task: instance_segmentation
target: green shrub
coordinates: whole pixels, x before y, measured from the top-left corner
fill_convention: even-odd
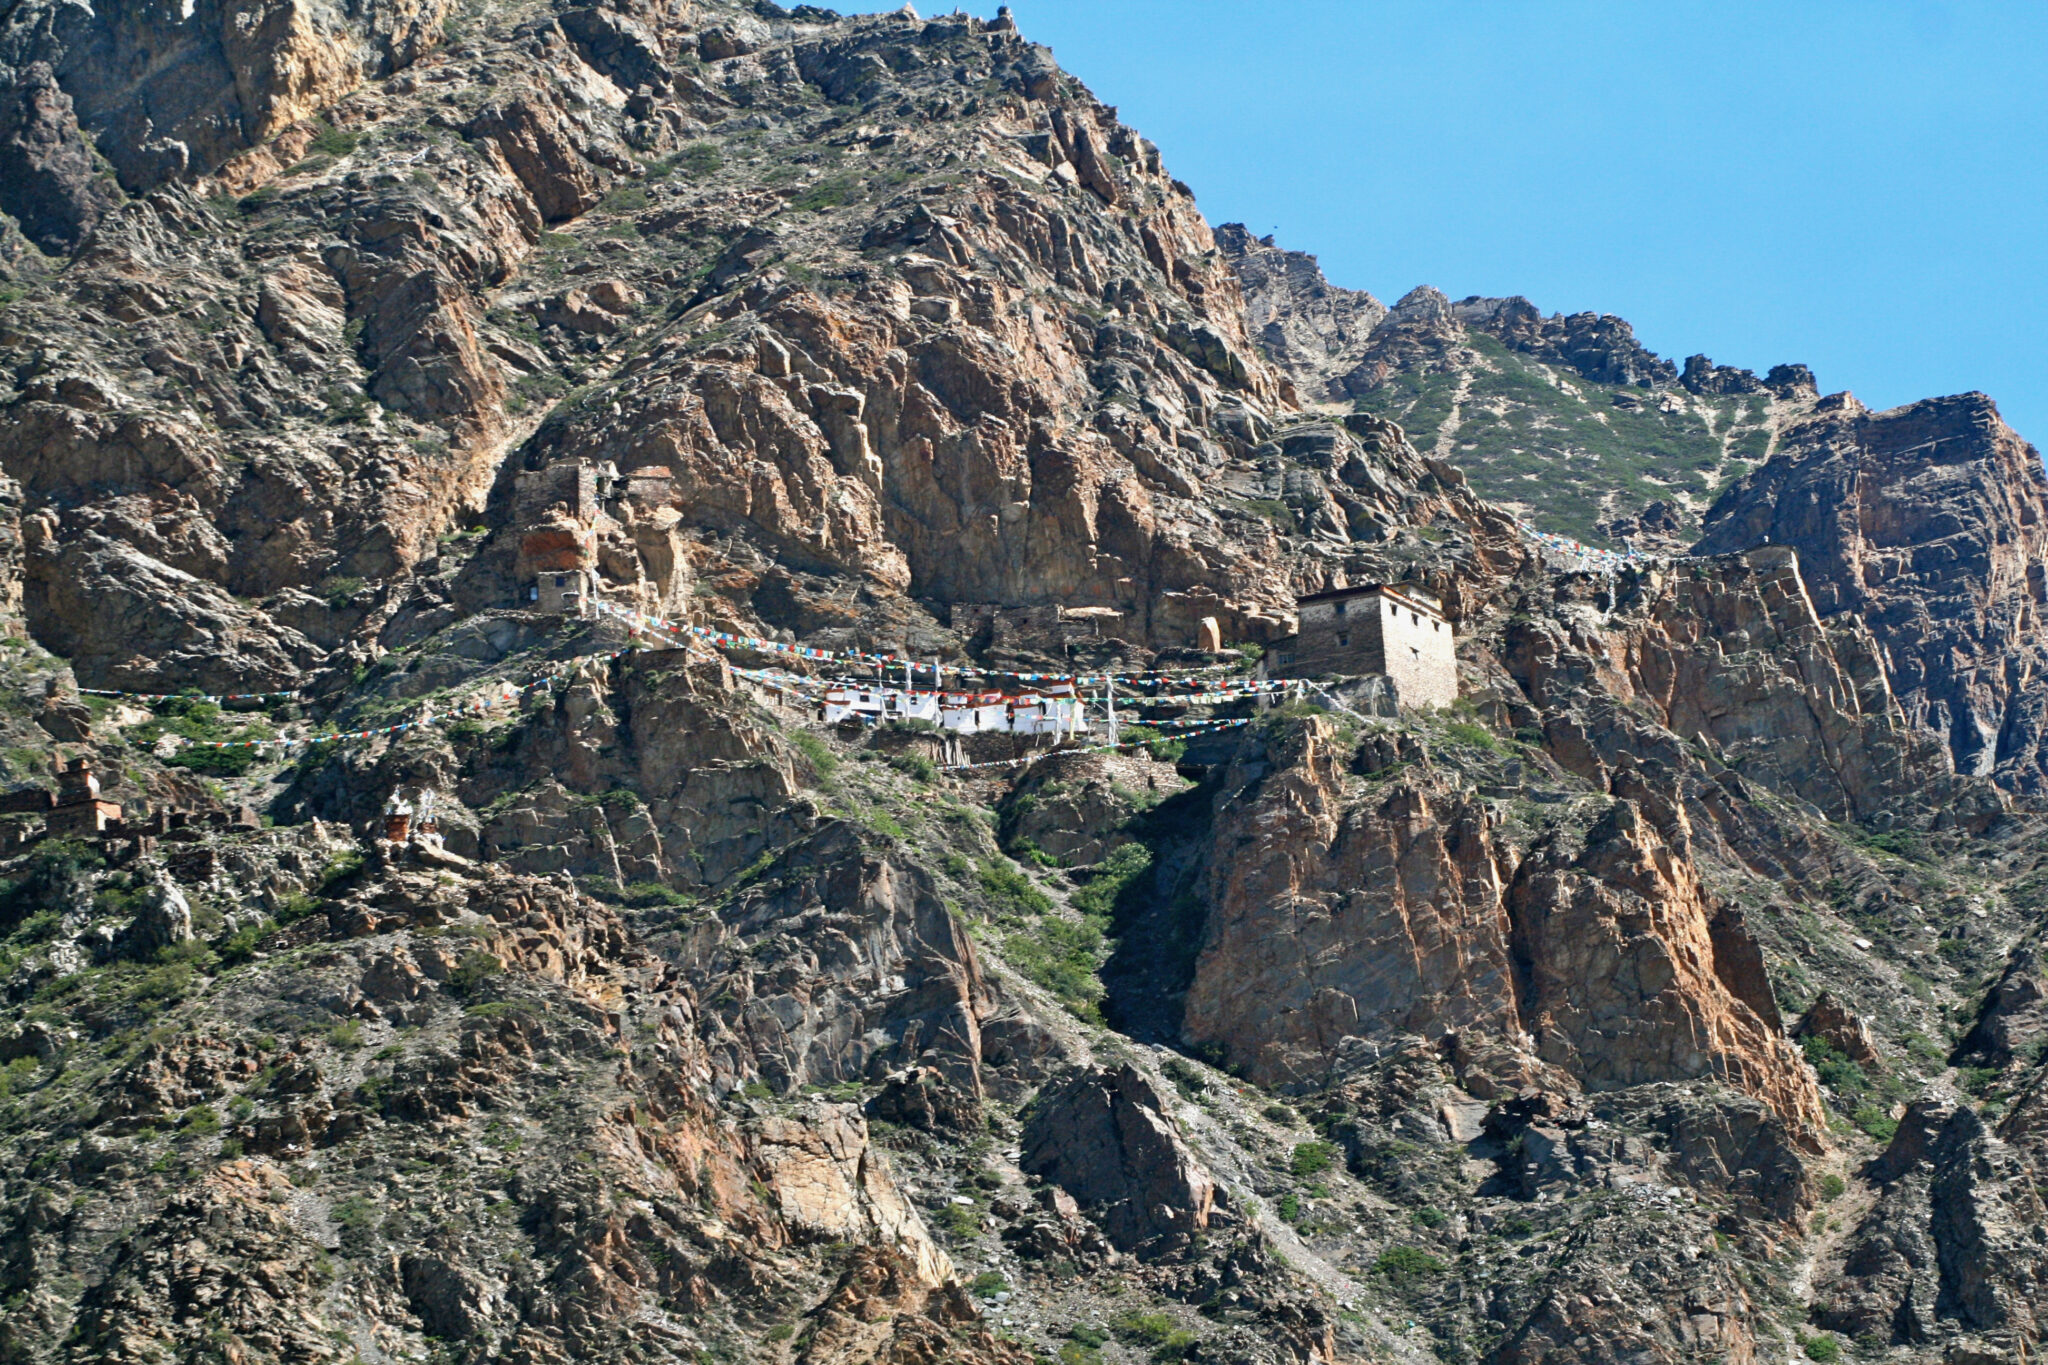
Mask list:
[[[489,980],[502,972],[503,966],[498,958],[484,951],[472,949],[464,954],[450,974],[447,984],[448,988],[458,995],[466,996],[482,988]]]
[[[1981,1098],[1995,1086],[2003,1074],[1999,1067],[1963,1067],[1958,1069],[1958,1086],[1969,1095]]]
[[[1149,849],[1139,843],[1128,843],[1117,848],[1102,862],[1087,884],[1070,898],[1070,903],[1085,916],[1107,917],[1124,891],[1152,866],[1153,856]]]
[[[857,196],[859,188],[858,181],[851,176],[839,175],[821,179],[790,201],[791,207],[801,211],[821,212],[848,202]]]
[[[166,764],[209,776],[234,778],[245,775],[257,762],[258,750],[247,746],[218,748],[205,746],[189,746],[181,749],[168,760]]]
[[[366,1234],[374,1230],[378,1223],[377,1206],[369,1199],[358,1196],[336,1201],[331,1207],[331,1214],[336,1224],[345,1232],[353,1231]]]
[[[1819,1187],[1823,1199],[1830,1201],[1840,1198],[1846,1192],[1846,1184],[1842,1177],[1833,1173],[1827,1173],[1820,1178]]]
[[[25,1088],[32,1082],[39,1069],[39,1060],[32,1056],[23,1056],[0,1066],[0,1099],[4,1099]]]
[[[354,150],[362,139],[362,134],[343,131],[323,119],[318,131],[307,147],[310,151],[333,157],[346,156]]]
[[[992,1271],[985,1271],[976,1276],[969,1286],[969,1292],[977,1296],[989,1297],[1009,1289],[1008,1281],[999,1273]]]
[[[610,190],[600,202],[599,207],[605,211],[622,214],[639,212],[648,206],[649,197],[645,188],[638,185],[623,185]]]
[[[1177,1057],[1170,1057],[1162,1064],[1161,1071],[1191,1100],[1206,1091],[1207,1083],[1196,1069]]]
[[[1446,1214],[1432,1207],[1417,1209],[1412,1215],[1412,1221],[1420,1226],[1433,1229],[1443,1226],[1447,1220]]]
[[[672,164],[693,175],[702,176],[712,174],[722,168],[723,160],[721,152],[716,144],[708,142],[698,142],[684,146],[675,156]]]
[[[1052,909],[1052,902],[1025,875],[1007,863],[991,861],[981,864],[979,876],[982,887],[997,903],[999,911],[1040,916]]]
[[[1854,1098],[1869,1092],[1870,1080],[1860,1066],[1833,1044],[1817,1036],[1809,1035],[1801,1040],[1805,1059],[1813,1065],[1821,1083],[1836,1091],[1845,1098]]]
[[[11,937],[18,942],[27,945],[39,944],[53,939],[62,925],[62,915],[56,910],[45,910],[32,914],[24,919]]]
[[[1373,1270],[1398,1284],[1406,1285],[1439,1275],[1444,1269],[1444,1263],[1437,1257],[1418,1248],[1404,1245],[1386,1248],[1374,1262]]]
[[[1060,866],[1059,860],[1046,852],[1029,838],[1019,838],[1013,842],[1007,851],[1018,861],[1045,868],[1056,868]]]
[[[890,766],[922,783],[929,783],[937,777],[937,767],[930,758],[922,755],[907,753],[893,755],[888,761]]]
[[[830,776],[838,765],[838,758],[822,738],[806,731],[795,731],[789,735],[791,745],[805,758],[820,777]]]
[[[1841,1359],[1842,1350],[1838,1339],[1829,1333],[1822,1333],[1812,1337],[1796,1334],[1797,1341],[1809,1359],[1821,1365],[1831,1365]]]
[[[696,897],[661,884],[652,882],[630,883],[619,890],[619,898],[625,904],[634,908],[689,908],[697,903]]]
[[[1290,1171],[1296,1179],[1308,1179],[1329,1169],[1336,1154],[1336,1148],[1328,1142],[1313,1141],[1296,1145],[1293,1151],[1290,1163]]]
[[[1445,736],[1454,742],[1495,752],[1501,748],[1500,742],[1494,734],[1482,726],[1468,722],[1449,722],[1443,728]]]
[[[1172,1319],[1163,1313],[1145,1313],[1134,1311],[1119,1317],[1111,1326],[1117,1338],[1129,1344],[1154,1347],[1167,1341],[1175,1329]]]
[[[170,1004],[185,997],[193,986],[195,971],[190,963],[174,962],[151,968],[142,974],[132,989],[132,997],[139,1002],[154,1004]]]
[[[206,1136],[218,1134],[222,1126],[219,1113],[210,1106],[201,1104],[186,1111],[180,1121],[180,1126],[195,1135]]]
[[[1004,941],[1004,954],[1012,966],[1030,980],[1047,990],[1080,1017],[1091,1022],[1100,1022],[1099,1003],[1106,991],[1096,974],[1104,941],[1100,927],[1088,922],[1078,923],[1047,917],[1029,931],[1010,934]]]
[[[1300,1218],[1301,1204],[1298,1195],[1290,1191],[1281,1196],[1276,1206],[1279,1216],[1288,1223],[1296,1222]]]
[[[1882,1109],[1874,1105],[1866,1104],[1857,1107],[1851,1116],[1851,1121],[1860,1129],[1873,1138],[1881,1142],[1889,1142],[1895,1134],[1899,1125],[1898,1120],[1892,1118]]]
[[[318,889],[323,892],[361,869],[366,857],[365,853],[357,848],[351,848],[341,853],[327,864],[323,869],[318,882]]]

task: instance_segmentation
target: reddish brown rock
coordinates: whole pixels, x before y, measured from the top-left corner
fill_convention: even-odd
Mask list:
[[[1493,846],[1484,809],[1427,783],[1397,782],[1391,791],[1354,805],[1343,797],[1343,760],[1327,721],[1307,722],[1270,757],[1274,772],[1236,795],[1218,814],[1208,935],[1188,998],[1184,1033],[1191,1043],[1219,1045],[1261,1083],[1312,1083],[1368,1039],[1409,1033],[1514,1035],[1518,1028],[1504,891],[1512,870]]]
[[[1799,1038],[1814,1037],[1825,1041],[1852,1060],[1863,1065],[1877,1064],[1880,1057],[1868,1026],[1863,1019],[1847,1007],[1831,992],[1823,990],[1815,999],[1801,1019],[1794,1035]]]
[[[1452,801],[1425,779],[1400,779],[1388,795],[1348,801],[1328,722],[1311,718],[1265,757],[1275,770],[1234,793],[1218,814],[1208,936],[1188,998],[1184,1031],[1190,1042],[1216,1045],[1263,1083],[1311,1083],[1407,1033],[1435,1039],[1455,1032],[1462,1056],[1489,1056],[1492,1039],[1523,1050],[1526,1080],[1545,1074],[1596,1090],[1692,1078],[1720,1078],[1765,1100],[1806,1139],[1817,1143],[1825,1126],[1814,1084],[1789,1044],[1729,984],[1754,953],[1730,921],[1720,927],[1730,970],[1718,965],[1714,909],[1682,847],[1684,815],[1673,807],[1675,848],[1628,800],[1619,801],[1583,835],[1552,839],[1523,856],[1495,844],[1482,806]]]

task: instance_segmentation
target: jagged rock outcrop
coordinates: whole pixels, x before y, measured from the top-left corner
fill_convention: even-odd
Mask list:
[[[1512,1036],[1519,1030],[1503,893],[1513,868],[1503,866],[1483,808],[1432,786],[1397,779],[1392,791],[1355,805],[1345,799],[1344,756],[1329,728],[1312,721],[1281,752],[1257,757],[1273,771],[1240,789],[1219,812],[1213,843],[1208,937],[1189,994],[1184,1029],[1190,1042],[1216,1044],[1261,1083],[1311,1082],[1349,1058],[1364,1056],[1367,1040],[1407,1033]]]
[[[929,1065],[970,1098],[981,1094],[981,1021],[995,1012],[995,993],[982,976],[971,941],[940,901],[927,873],[888,857],[862,852],[855,831],[835,823],[789,851],[765,873],[771,886],[738,898],[719,919],[692,928],[682,948],[682,964],[712,1004],[706,1017],[713,1067],[726,1085],[759,1076],[780,1090],[866,1078],[878,1080],[910,1063]]]
[[[1758,1096],[1816,1147],[1825,1122],[1818,1093],[1790,1045],[1724,980],[1711,927],[1712,912],[1695,870],[1663,839],[1634,803],[1617,801],[1576,847],[1564,840],[1538,850],[1518,868],[1507,898],[1514,936],[1513,953],[1521,973],[1519,1009],[1539,1057],[1595,1091],[1711,1075]]]
[[[1035,1103],[1023,1135],[1022,1167],[1068,1192],[1101,1226],[1117,1249],[1156,1257],[1183,1248],[1207,1227],[1216,1196],[1214,1180],[1182,1141],[1161,1094],[1139,1070],[1127,1063],[1113,1069],[1084,1071],[1047,1087]]]
[[[2002,1067],[2038,1049],[2043,1038],[2048,1038],[2048,964],[2044,964],[2039,942],[2017,943],[2009,954],[2004,969],[1985,996],[1975,1022],[1957,1050],[1958,1056]]]
[[[1342,380],[1360,365],[1374,331],[1389,312],[1386,306],[1367,292],[1331,286],[1313,255],[1279,248],[1272,237],[1256,238],[1241,224],[1232,223],[1214,230],[1218,247],[1230,261],[1244,295],[1247,328],[1266,354],[1291,377],[1306,400],[1340,399],[1346,396]]]
[[[979,1325],[979,1315],[957,1284],[936,1293],[909,1270],[902,1258],[885,1251],[861,1250],[816,1314],[816,1324],[796,1358],[805,1365],[917,1365],[929,1361],[958,1361],[965,1365],[1026,1365],[1034,1356],[1018,1343],[999,1339]]]
[[[1416,777],[1395,776],[1389,794],[1351,797],[1334,733],[1314,720],[1244,773],[1217,816],[1208,935],[1188,998],[1184,1029],[1189,1042],[1216,1046],[1264,1084],[1308,1084],[1363,1061],[1404,1034],[1455,1038],[1456,1053],[1472,1062],[1464,1084],[1480,1093],[1535,1084],[1602,1090],[1711,1076],[1758,1095],[1810,1142],[1825,1125],[1812,1081],[1778,1030],[1742,996],[1756,991],[1739,969],[1754,951],[1734,924],[1721,924],[1687,856],[1684,812],[1667,807],[1668,838],[1630,800],[1619,800],[1588,829],[1555,836],[1524,854],[1499,840],[1484,805]]]
[[[1800,1020],[1794,1036],[1801,1039],[1810,1037],[1822,1040],[1856,1063],[1866,1065],[1879,1063],[1881,1059],[1867,1023],[1830,992],[1824,990],[1815,999]]]
[[[1851,1233],[1838,1273],[1817,1292],[1816,1320],[1837,1331],[1898,1346],[1924,1346],[1973,1338],[2007,1348],[2039,1332],[2042,1287],[2048,1283],[2048,1258],[2023,1226],[2038,1217],[2030,1172],[2041,1154],[2040,1095],[2035,1092],[1993,1130],[1971,1108],[1935,1097],[1910,1104],[1891,1143],[1870,1172],[1882,1186],[1879,1199]]]
[[[1563,765],[1605,783],[1608,765],[1595,755],[1635,751],[1681,769],[1688,761],[1673,740],[1709,744],[1717,761],[1839,817],[1868,818],[1887,809],[1926,804],[1998,805],[1987,792],[1962,802],[1961,788],[1928,776],[1940,757],[1907,716],[1890,688],[1880,645],[1856,618],[1823,620],[1809,592],[1802,559],[1786,547],[1770,546],[1718,560],[1653,572],[1626,586],[1627,608],[1604,620],[1573,609],[1509,624],[1503,661],[1527,700],[1538,709],[1548,745]],[[1648,703],[1667,736],[1624,740],[1620,732],[1640,728],[1636,717],[1585,702],[1603,692],[1622,705]],[[1569,696],[1570,716],[1553,712]]]
[[[1641,346],[1627,321],[1612,315],[1586,313],[1544,315],[1525,298],[1490,299],[1473,297],[1455,303],[1450,314],[1460,323],[1495,337],[1510,348],[1568,368],[1594,383],[1650,387],[1672,383],[1678,377],[1676,367]]]
[[[8,102],[0,108],[0,183],[8,187],[0,197],[0,207],[15,217],[23,233],[49,254],[59,254],[77,246],[106,210],[121,200],[120,190],[99,177],[92,155],[78,127],[71,98],[58,83],[48,61],[31,61],[17,74]]]
[[[287,4],[232,4],[219,0],[196,0],[176,11],[126,10],[73,23],[51,6],[28,6],[11,14],[0,50],[0,68],[12,68],[16,88],[54,81],[64,99],[43,101],[66,115],[61,126],[73,138],[82,129],[133,195],[211,171],[233,156],[333,104],[368,78],[397,71],[443,40],[443,5],[390,0],[344,12]],[[6,179],[0,209],[19,217],[44,203],[34,178]]]
[[[81,1301],[76,1335],[80,1346],[107,1361],[145,1361],[159,1356],[167,1341],[182,1339],[198,1350],[209,1341],[230,1340],[246,1351],[320,1362],[344,1359],[342,1348],[328,1336],[326,1321],[308,1312],[321,1287],[320,1246],[295,1223],[289,1211],[291,1184],[285,1172],[270,1162],[258,1160],[228,1163],[209,1173],[119,1245],[111,1272]],[[260,1278],[244,1273],[251,1263],[266,1267]]]
[[[1989,398],[1968,393],[1872,414],[1845,394],[1820,406],[1811,421],[1786,431],[1779,454],[1725,492],[1710,513],[1697,553],[1724,553],[1765,544],[1794,548],[1816,609],[1823,620],[1860,622],[1884,653],[1891,688],[1912,725],[1940,737],[1960,773],[1986,776],[2015,791],[2038,792],[2048,778],[2048,703],[2033,682],[2048,664],[2041,614],[2048,595],[2048,482],[2038,453],[2000,420]]]

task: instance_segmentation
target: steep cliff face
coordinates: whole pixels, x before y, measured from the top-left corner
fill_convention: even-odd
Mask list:
[[[1942,738],[1958,772],[1991,777],[2012,789],[2037,793],[2048,779],[2039,678],[2044,664],[2043,605],[2048,602],[2048,484],[2038,452],[2002,422],[1989,398],[1973,393],[1871,414],[1848,397],[1822,405],[1811,420],[1785,432],[1783,451],[1724,493],[1709,515],[1699,548],[1707,553],[1765,543],[1797,548],[1817,609],[1824,617],[1859,619],[1886,653],[1890,683],[1911,723]]]
[[[1694,870],[1627,799],[1617,802],[1588,829],[1557,828],[1530,849],[1516,849],[1480,800],[1396,773],[1385,795],[1345,772],[1327,729],[1312,725],[1287,749],[1267,756],[1277,769],[1238,797],[1217,822],[1210,931],[1187,1002],[1185,1029],[1190,1042],[1214,1045],[1265,1084],[1310,1084],[1412,1034],[1449,1042],[1465,1088],[1487,1098],[1533,1082],[1600,1090],[1711,1076],[1757,1094],[1815,1143],[1823,1127],[1819,1097],[1790,1047],[1738,992],[1737,961],[1756,952],[1737,932],[1715,942],[1713,906]],[[1350,807],[1347,788],[1367,798]]]
[[[1260,346],[1292,380],[1306,401],[1315,402],[1347,395],[1350,376],[1362,364],[1379,325],[1389,316],[1387,307],[1367,292],[1331,286],[1313,255],[1279,248],[1272,237],[1256,238],[1241,224],[1226,224],[1216,229],[1216,240],[1238,278],[1244,296],[1247,327]]]
[[[0,67],[9,70],[8,155],[17,159],[0,195],[0,210],[15,215],[30,236],[53,252],[75,248],[123,192],[136,195],[212,172],[230,158],[334,104],[365,80],[401,69],[444,41],[444,6],[403,1],[358,7],[195,0],[177,7],[121,7],[103,15],[38,4],[14,8],[0,33]],[[100,165],[111,166],[120,188],[100,183]]]
[[[276,97],[247,133],[137,182],[60,281],[35,278],[0,328],[14,362],[0,457],[42,507],[31,529],[30,618],[94,682],[146,690],[273,687],[323,671],[344,674],[406,636],[444,535],[482,514],[507,530],[452,587],[460,609],[507,605],[524,584],[513,474],[586,459],[638,476],[601,557],[607,578],[637,584],[646,608],[679,611],[694,579],[713,581],[731,619],[841,626],[899,645],[913,632],[948,648],[981,612],[1052,603],[1118,610],[1136,647],[1186,646],[1209,615],[1235,640],[1286,634],[1297,578],[1328,579],[1314,561],[1442,509],[1467,538],[1486,524],[1475,499],[1421,467],[1368,460],[1340,486],[1266,448],[1291,400],[1247,336],[1237,284],[1189,196],[1149,145],[1002,23],[690,18],[577,10],[566,19],[502,17],[492,38],[390,60],[349,57],[342,83],[315,79],[319,120],[275,78],[248,82]],[[378,33],[426,20],[406,11],[372,19]],[[577,388],[533,433],[537,402]],[[176,597],[179,614],[147,621],[147,604]]]

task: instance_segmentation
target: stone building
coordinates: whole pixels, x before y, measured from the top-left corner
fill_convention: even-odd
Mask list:
[[[1458,695],[1454,630],[1436,596],[1412,584],[1372,584],[1330,590],[1297,599],[1298,634],[1275,644],[1271,656],[1271,673],[1283,677],[1380,674],[1393,680],[1402,707],[1450,705]]]
[[[586,616],[600,598],[657,615],[668,614],[688,592],[688,561],[676,529],[682,515],[670,504],[675,485],[668,466],[641,466],[623,476],[610,461],[566,460],[517,474],[513,507],[518,551],[514,571],[520,605],[554,615]]]
[[[123,814],[121,806],[101,798],[99,783],[89,758],[80,756],[66,763],[60,758],[55,760],[59,787],[55,804],[46,818],[47,828],[52,835],[90,836],[104,835],[120,829]]]
[[[590,570],[580,567],[557,572],[543,572],[537,575],[529,590],[529,605],[532,609],[551,614],[585,616],[590,614],[595,597],[593,575]]]
[[[522,472],[517,476],[515,514],[523,529],[520,536],[518,574],[527,584],[525,605],[548,614],[585,615],[595,594],[594,572],[598,557],[598,523],[604,512],[603,500],[617,476],[609,465],[600,466],[584,461],[564,461],[538,470]]]

